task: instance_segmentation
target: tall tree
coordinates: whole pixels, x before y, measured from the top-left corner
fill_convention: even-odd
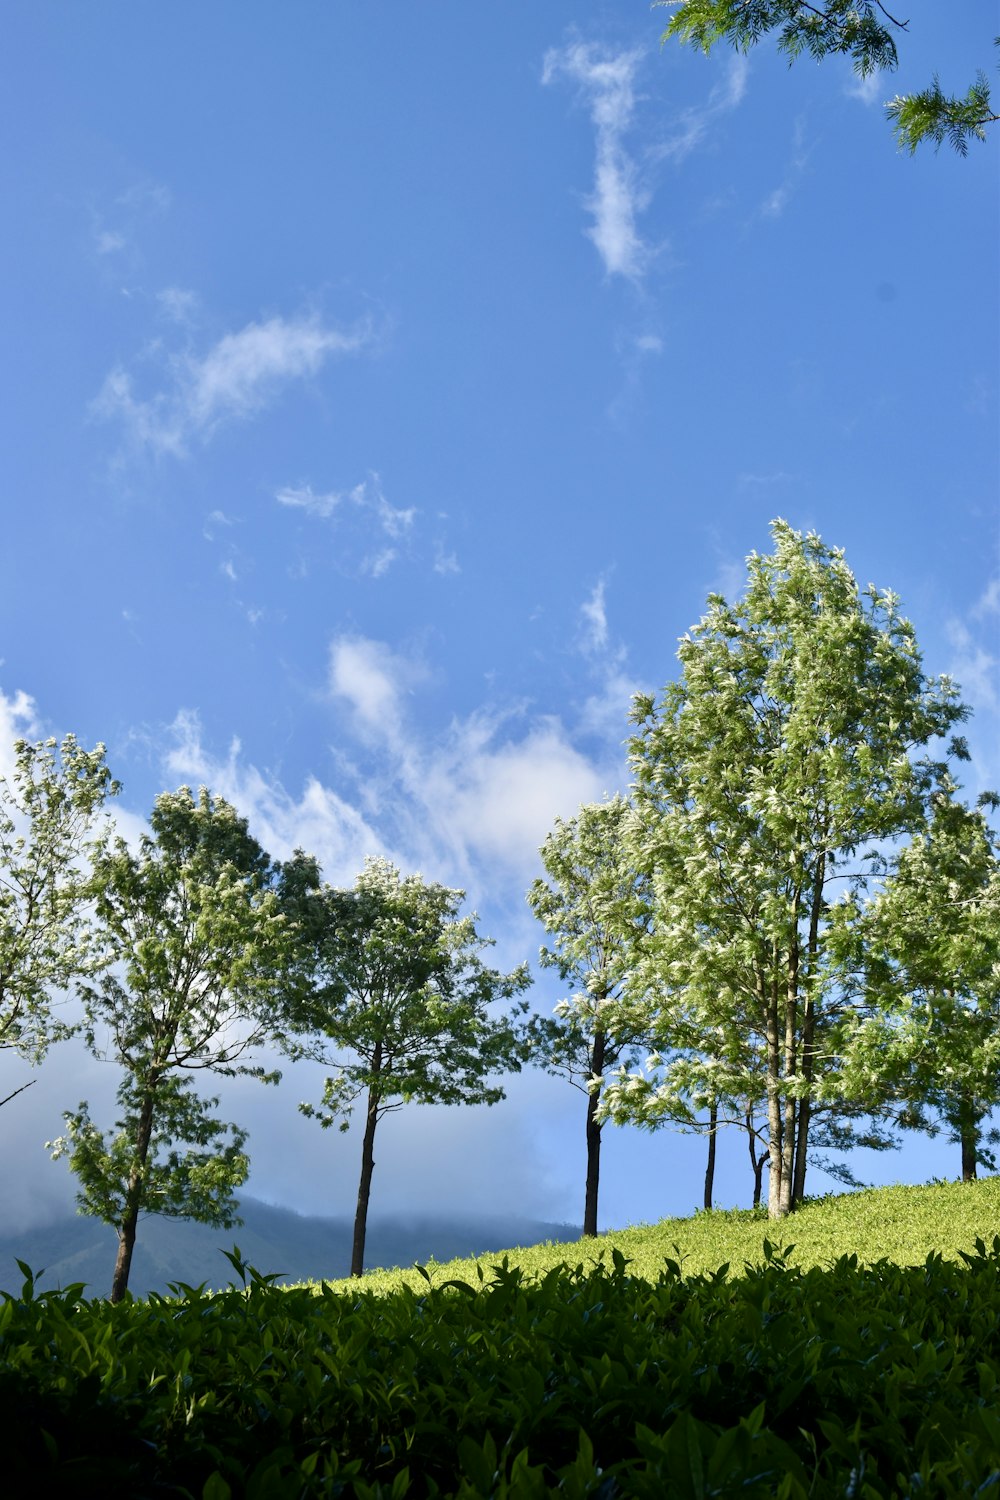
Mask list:
[[[234,1221],[233,1191],[246,1177],[245,1133],[210,1116],[218,1100],[199,1098],[191,1083],[190,1072],[276,1078],[246,1060],[248,1052],[271,1034],[275,994],[288,952],[289,923],[272,888],[270,860],[231,805],[202,788],[197,798],[186,788],[159,795],[136,854],[120,838],[94,861],[97,920],[116,967],[79,988],[88,1012],[87,1039],[96,1056],[115,1058],[125,1071],[118,1093],[120,1118],[109,1136],[92,1124],[86,1102],[65,1116],[67,1133],[51,1145],[54,1156],[66,1155],[80,1182],[79,1208],[115,1226],[120,1240],[110,1299],[117,1302],[126,1292],[140,1214],[155,1213],[227,1226]]]
[[[288,1009],[288,1024],[295,1038],[284,1043],[294,1056],[311,1058],[334,1070],[325,1080],[321,1104],[300,1104],[303,1114],[347,1131],[354,1104],[363,1100],[364,1120],[361,1167],[353,1239],[351,1275],[362,1275],[377,1126],[382,1117],[409,1102],[439,1104],[492,1104],[505,1097],[495,1075],[520,1068],[525,1048],[518,1022],[525,1003],[497,1016],[492,1008],[519,995],[530,983],[525,965],[506,975],[486,966],[479,955],[490,942],[477,935],[474,916],[459,917],[465,892],[426,882],[417,874],[405,877],[386,859],[369,858],[351,890],[320,885],[316,862],[299,853],[284,869],[286,909],[293,915],[302,937],[299,974]]]
[[[584,805],[573,819],[558,821],[540,851],[548,879],[536,879],[527,896],[530,906],[552,938],[552,947],[539,950],[542,966],[554,968],[575,991],[558,1003],[554,1017],[533,1017],[529,1031],[534,1059],[551,1072],[565,1077],[586,1095],[586,1176],[583,1235],[597,1235],[602,1120],[598,1113],[604,1074],[609,1069],[635,1063],[634,1049],[644,1044],[650,1027],[641,996],[629,982],[637,972],[640,943],[650,924],[648,883],[637,875],[626,835],[632,808],[624,797],[618,796],[602,803]]]
[[[979,1163],[994,1166],[983,1123],[1000,1101],[1000,864],[996,837],[986,822],[984,807],[998,805],[994,794],[986,794],[977,810],[968,808],[955,797],[956,786],[947,781],[933,797],[927,827],[893,856],[889,876],[867,909],[855,914],[853,901],[839,908],[847,949],[875,1008],[858,1028],[851,1049],[855,1083],[861,1096],[889,1083],[905,1123],[936,1133],[942,1126],[960,1147],[962,1180],[975,1179]]]
[[[653,882],[655,946],[671,987],[682,992],[698,1033],[714,1039],[702,1067],[729,1069],[719,1094],[753,1099],[755,1083],[738,1081],[744,1059],[762,1058],[767,1102],[770,1214],[781,1217],[803,1196],[811,1120],[819,1101],[837,1100],[836,1077],[848,1008],[826,947],[832,883],[863,871],[884,842],[919,828],[936,769],[913,754],[966,715],[949,680],[924,677],[912,626],[900,616],[895,595],[858,586],[841,552],[776,520],[772,555],[750,554],[746,592],[735,605],[713,593],[705,616],[680,643],[681,678],[666,688],[661,703],[640,695],[632,714],[639,731],[631,743],[639,817],[638,860]],[[645,1114],[656,1107],[656,1085],[638,1091],[626,1080],[609,1089],[609,1109]],[[833,1135],[840,1140],[851,1106],[843,1104]]]
[[[52,1008],[55,992],[66,990],[75,978],[92,970],[103,961],[84,916],[88,898],[88,861],[99,840],[96,822],[106,799],[120,790],[106,766],[104,745],[85,751],[70,734],[59,744],[54,738],[33,744],[21,738],[14,745],[15,763],[11,779],[0,778],[0,1048],[9,1048],[28,1061],[39,1063],[50,1042],[68,1030],[53,1018]]]
[[[908,21],[897,19],[880,0],[724,0],[653,0],[657,4],[675,8],[662,39],[676,37],[699,46],[707,53],[721,39],[745,52],[773,32],[778,46],[790,59],[805,55],[817,60],[832,54],[846,55],[861,78],[879,71],[895,71],[898,65],[897,38],[908,30]],[[913,152],[922,140],[947,141],[964,156],[970,139],[986,139],[986,126],[1000,119],[992,110],[989,83],[981,71],[964,96],[946,96],[936,77],[929,88],[910,95],[896,97],[885,108],[900,144]]]

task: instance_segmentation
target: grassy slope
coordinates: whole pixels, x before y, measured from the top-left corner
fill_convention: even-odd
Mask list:
[[[655,1280],[667,1257],[680,1262],[685,1274],[713,1270],[727,1261],[735,1274],[747,1263],[762,1264],[765,1238],[774,1245],[795,1246],[791,1263],[802,1266],[825,1265],[843,1255],[856,1254],[860,1262],[871,1264],[885,1258],[901,1265],[923,1263],[932,1251],[954,1260],[961,1250],[971,1251],[978,1236],[989,1245],[1000,1229],[1000,1176],[969,1183],[936,1183],[924,1186],[869,1189],[809,1202],[785,1221],[772,1222],[750,1210],[715,1211],[684,1219],[666,1219],[659,1224],[612,1231],[588,1242],[551,1243],[509,1250],[510,1261],[533,1276],[562,1262],[585,1265],[616,1248],[631,1260],[630,1272]],[[389,1292],[405,1283],[417,1289],[426,1284],[415,1270],[367,1272],[362,1283],[367,1292]],[[478,1283],[476,1259],[427,1264],[434,1283],[453,1278]],[[498,1254],[478,1260],[485,1272],[501,1258]],[[336,1287],[347,1289],[358,1283],[336,1282]]]

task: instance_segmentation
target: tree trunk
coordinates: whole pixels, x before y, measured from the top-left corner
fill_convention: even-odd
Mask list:
[[[119,1243],[110,1296],[111,1303],[119,1303],[127,1289],[136,1237],[138,1219],[144,1196],[144,1174],[150,1146],[155,1108],[155,1094],[158,1077],[154,1074],[143,1097],[135,1146],[135,1153],[125,1197],[125,1207],[121,1223],[118,1227]]]
[[[754,1209],[759,1206],[762,1194],[762,1181],[763,1171],[768,1161],[768,1152],[763,1152],[757,1157],[755,1143],[757,1134],[753,1124],[753,1114],[752,1109],[748,1109],[745,1114],[744,1121],[748,1136],[748,1149],[754,1176],[753,1205]]]
[[[797,1206],[803,1201],[806,1173],[809,1126],[811,1118],[811,1100],[807,1097],[799,1100],[798,1116],[796,1132],[796,1146],[792,1203],[793,1207]]]
[[[588,1094],[586,1123],[587,1167],[583,1232],[584,1237],[596,1236],[598,1232],[598,1202],[602,1124],[595,1118],[601,1096],[596,1092]],[[603,1076],[605,1049],[605,1033],[599,1028],[595,1031],[591,1056],[591,1077]]]
[[[812,892],[807,957],[807,995],[804,1008],[801,1060],[802,1074],[811,1088],[814,1075],[816,1012],[813,996],[813,986],[819,960],[819,926],[825,903],[824,890],[825,886],[826,854],[820,853],[812,879]],[[799,1205],[804,1197],[807,1163],[808,1140],[811,1115],[811,1094],[807,1094],[799,1102],[792,1200],[793,1207]]]
[[[710,1106],[710,1113],[708,1139],[708,1152],[704,1188],[704,1206],[705,1210],[711,1210],[713,1203],[714,1180],[716,1157],[716,1142],[718,1118],[718,1101],[713,1099]]]
[[[782,1127],[780,1050],[778,1028],[778,1001],[776,987],[772,984],[765,997],[767,1057],[767,1097],[769,1152],[769,1186],[768,1209],[769,1219],[782,1218]]]
[[[971,1181],[977,1179],[977,1159],[979,1140],[979,1122],[981,1117],[975,1106],[975,1102],[965,1095],[960,1102],[958,1117],[959,1136],[961,1148],[962,1181]]]
[[[784,1116],[782,1134],[782,1176],[780,1192],[780,1216],[788,1215],[793,1207],[793,1198],[796,1136],[798,1117],[798,1099],[790,1090],[791,1081],[797,1076],[799,1063],[798,1052],[799,950],[797,937],[798,901],[796,896],[793,911],[792,939],[787,960],[784,1012],[783,1079],[785,1085]]]
[[[360,1277],[363,1271],[368,1207],[374,1166],[373,1150],[376,1127],[378,1122],[380,1097],[376,1090],[369,1089],[365,1131],[363,1139],[362,1162],[353,1235],[351,1275]]]
[[[759,1206],[762,1194],[762,1179],[763,1171],[769,1159],[766,1153],[755,1159],[751,1150],[751,1156],[754,1168],[754,1181],[753,1204],[754,1209]]]

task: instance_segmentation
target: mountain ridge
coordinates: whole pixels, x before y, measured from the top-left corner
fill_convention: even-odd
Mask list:
[[[226,1230],[182,1220],[146,1216],[140,1222],[129,1287],[135,1297],[168,1290],[171,1282],[222,1288],[234,1280],[236,1274],[221,1252],[238,1247],[243,1260],[262,1273],[276,1273],[281,1282],[340,1279],[349,1275],[353,1224],[351,1218],[311,1216],[245,1196],[238,1207],[243,1223]],[[454,1216],[409,1214],[371,1219],[367,1232],[366,1267],[387,1268],[498,1252],[516,1244],[523,1246],[578,1237],[577,1225],[505,1216]],[[117,1247],[115,1229],[87,1216],[67,1214],[49,1224],[0,1237],[0,1291],[19,1294],[24,1278],[16,1263],[19,1259],[31,1268],[40,1288],[60,1288],[82,1281],[91,1297],[104,1295],[110,1288]]]

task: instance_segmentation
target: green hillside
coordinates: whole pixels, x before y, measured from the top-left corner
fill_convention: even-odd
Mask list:
[[[954,1261],[962,1251],[971,1252],[977,1237],[989,1241],[1000,1231],[1000,1176],[968,1183],[950,1182],[871,1189],[806,1202],[794,1215],[780,1222],[769,1221],[764,1210],[715,1211],[606,1233],[592,1240],[510,1248],[509,1261],[531,1277],[540,1276],[560,1263],[588,1265],[602,1255],[609,1261],[615,1249],[627,1258],[632,1275],[655,1280],[668,1259],[679,1263],[685,1276],[714,1271],[727,1262],[733,1275],[765,1261],[764,1243],[794,1247],[790,1262],[803,1268],[827,1265],[839,1257],[854,1255],[865,1265],[887,1259],[899,1265],[920,1265],[932,1252]],[[389,1292],[405,1285],[418,1290],[424,1280],[416,1270],[373,1270],[362,1279],[366,1291]],[[457,1259],[442,1263],[428,1262],[426,1268],[435,1282],[450,1279],[477,1281],[476,1259]],[[479,1262],[486,1269],[496,1256]],[[332,1283],[347,1288],[351,1282]]]

